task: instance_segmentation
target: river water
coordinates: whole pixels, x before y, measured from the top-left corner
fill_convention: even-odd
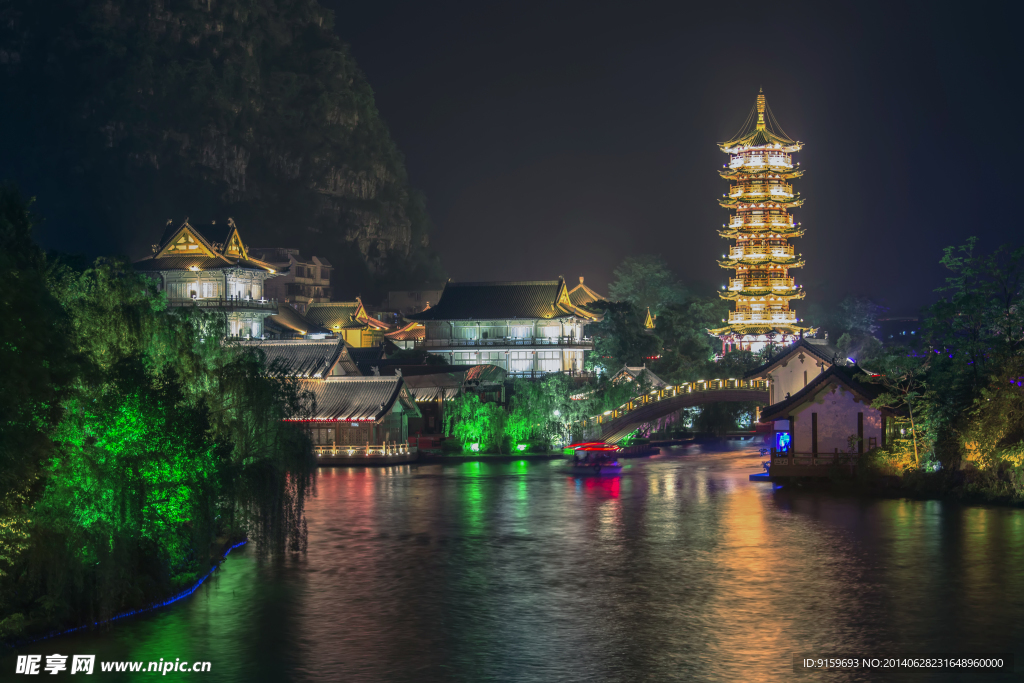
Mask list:
[[[571,479],[553,462],[405,466],[386,469],[323,469],[308,509],[308,554],[261,563],[248,548],[237,549],[195,596],[160,611],[121,621],[101,631],[66,636],[28,646],[21,653],[97,654],[97,660],[210,660],[211,673],[167,675],[207,681],[771,681],[792,679],[793,654],[974,653],[1013,652],[1024,671],[1024,511],[930,501],[878,500],[796,491],[748,481],[762,459],[750,443],[713,448],[687,447],[659,457],[630,461],[620,478]],[[911,680],[1010,680],[1010,675],[964,676],[961,672],[932,673]],[[877,674],[832,672],[800,676],[832,681],[891,679]],[[7,657],[1,679],[14,668]],[[100,680],[127,678],[104,673]]]

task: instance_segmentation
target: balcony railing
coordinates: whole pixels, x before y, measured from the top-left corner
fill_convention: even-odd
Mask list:
[[[730,278],[729,283],[729,290],[733,291],[737,291],[745,289],[781,289],[779,290],[792,289],[795,287],[794,278],[790,277],[782,278],[757,279],[747,278]]]
[[[733,155],[730,160],[730,168],[735,168],[744,166],[761,167],[767,166],[771,167],[788,168],[792,168],[792,160],[789,154],[770,153],[766,155],[762,153],[742,153],[744,154]]]
[[[792,311],[782,312],[773,312],[769,311],[759,312],[749,312],[739,311],[737,312],[730,312],[728,319],[730,323],[754,323],[773,324],[777,323],[786,324],[796,324],[797,320],[795,315]]]
[[[549,371],[541,370],[513,370],[507,372],[507,378],[530,379],[542,379],[552,374],[558,373],[577,378],[591,378],[596,376],[595,373],[586,371],[573,371],[553,370]]]
[[[592,339],[588,337],[558,336],[560,337],[511,337],[480,339],[426,339],[416,343],[416,347],[437,348],[490,347],[573,346],[587,346],[592,345]]]
[[[795,250],[793,245],[783,245],[779,246],[756,246],[730,247],[729,258],[736,259],[747,257],[757,258],[757,259],[770,257],[792,258],[795,254]]]
[[[197,297],[196,298],[174,299],[168,298],[168,305],[174,307],[194,306],[199,308],[222,309],[244,309],[277,310],[279,302],[275,299],[255,299],[240,297],[211,297],[207,298]]]
[[[793,197],[792,185],[787,183],[774,183],[770,184],[754,183],[743,183],[745,184],[731,186],[729,196],[734,198],[743,196],[772,197]]]
[[[741,213],[731,217],[729,226],[733,228],[777,226],[788,228],[794,226],[794,217],[787,214],[775,216],[770,216],[756,215],[748,213]]]

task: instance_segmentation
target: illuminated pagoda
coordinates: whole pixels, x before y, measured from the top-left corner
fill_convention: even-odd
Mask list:
[[[767,106],[762,92],[740,131],[732,140],[720,144],[720,149],[730,155],[730,162],[718,173],[732,183],[728,194],[719,200],[720,205],[734,212],[719,234],[736,242],[718,265],[736,272],[719,296],[735,303],[726,325],[708,332],[722,339],[722,353],[735,349],[761,351],[768,343],[785,344],[815,330],[801,326],[789,302],[804,297],[803,288],[795,284],[789,270],[804,266],[804,261],[788,241],[805,233],[789,211],[802,205],[804,200],[793,190],[791,181],[804,173],[792,160],[792,153],[801,149],[801,143],[786,136]]]

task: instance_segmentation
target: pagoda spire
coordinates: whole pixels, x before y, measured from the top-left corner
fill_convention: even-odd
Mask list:
[[[723,353],[734,348],[757,351],[772,343],[788,343],[803,334],[816,331],[799,325],[800,321],[790,306],[790,301],[805,297],[803,287],[796,284],[790,270],[804,266],[804,260],[788,241],[805,233],[789,211],[803,205],[803,199],[793,189],[791,181],[804,173],[793,161],[792,153],[801,149],[801,143],[773,130],[766,119],[767,104],[763,89],[757,96],[755,107],[757,118],[754,127],[743,130],[733,139],[719,145],[730,157],[730,162],[718,173],[731,182],[730,191],[718,201],[721,206],[733,211],[729,221],[718,234],[735,242],[718,265],[735,272],[719,296],[736,304],[725,326],[708,331],[722,340]]]
[[[756,107],[758,114],[758,118],[756,126],[756,130],[761,131],[765,130],[765,120],[764,116],[766,107],[766,100],[762,88],[757,96]]]

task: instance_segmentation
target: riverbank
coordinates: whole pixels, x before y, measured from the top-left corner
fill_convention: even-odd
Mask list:
[[[490,454],[486,453],[458,454],[449,455],[421,453],[415,463],[419,464],[457,464],[469,462],[504,462],[527,461],[540,461],[562,459],[566,457],[562,452],[549,452],[543,453]]]
[[[910,472],[901,476],[885,475],[878,473],[864,473],[854,478],[803,478],[773,479],[773,483],[795,490],[829,491],[837,493],[889,499],[900,498],[923,501],[928,500],[939,500],[971,505],[988,505],[1017,508],[1024,508],[1024,498],[1014,490],[1020,485],[1004,472],[1000,474],[986,472],[979,470],[958,470],[931,472]]]

